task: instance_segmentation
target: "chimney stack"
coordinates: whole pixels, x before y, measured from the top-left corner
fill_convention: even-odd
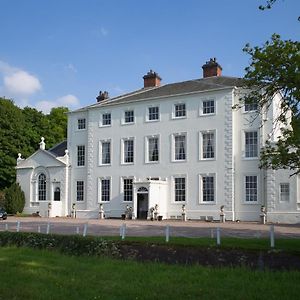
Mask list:
[[[218,63],[216,60],[216,58],[212,58],[208,61],[202,66],[203,70],[203,78],[211,77],[216,76],[221,76],[222,74],[222,68]]]
[[[153,87],[158,87],[160,86],[161,78],[157,73],[151,70],[147,73],[147,74],[143,76],[144,82],[144,88]]]
[[[109,95],[107,91],[102,92],[101,90],[99,93],[99,96],[96,97],[98,103],[99,102],[100,102],[109,98]]]

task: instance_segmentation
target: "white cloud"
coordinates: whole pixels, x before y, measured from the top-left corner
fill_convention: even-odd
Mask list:
[[[12,66],[0,60],[0,75],[2,75],[4,84],[0,90],[9,96],[17,96],[21,98],[27,97],[34,94],[39,91],[42,87],[39,79],[35,76],[30,74],[26,71]]]
[[[56,99],[57,100],[50,101],[46,100],[38,101],[35,106],[37,110],[42,111],[45,113],[49,113],[53,107],[60,107],[62,106],[67,107],[71,109],[75,109],[75,108],[79,107],[80,103],[77,97],[73,95],[69,94],[67,95],[66,95]]]
[[[104,37],[108,35],[109,31],[108,33],[108,30],[101,26],[100,31],[102,36],[104,36]]]

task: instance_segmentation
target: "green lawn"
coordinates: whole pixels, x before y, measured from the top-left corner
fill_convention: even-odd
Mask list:
[[[300,289],[300,272],[286,272],[252,271],[242,268],[208,268],[197,266],[166,265],[154,263],[140,263],[132,261],[123,261],[103,258],[66,256],[54,251],[37,250],[24,248],[5,247],[0,249],[0,299],[82,299],[200,299],[290,299],[299,299]]]

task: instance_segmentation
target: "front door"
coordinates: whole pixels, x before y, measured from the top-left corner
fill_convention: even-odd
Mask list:
[[[137,196],[137,218],[140,219],[147,219],[148,211],[148,193],[138,193]]]

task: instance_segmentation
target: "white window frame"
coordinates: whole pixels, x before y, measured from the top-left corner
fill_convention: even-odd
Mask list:
[[[150,135],[145,137],[145,163],[154,164],[158,164],[160,161],[161,152],[160,145],[160,135]],[[153,161],[149,160],[149,139],[151,139],[152,138],[157,138],[158,142],[158,159],[157,161]]]
[[[112,196],[111,198],[112,192],[112,180],[111,176],[108,176],[104,177],[99,177],[98,180],[98,203],[110,203]],[[107,201],[103,201],[102,198],[102,180],[109,180],[109,200]]]
[[[216,197],[217,199],[217,178],[216,173],[210,173],[204,174],[204,173],[198,175],[199,179],[198,181],[199,183],[199,202],[200,204],[211,205],[215,205],[217,202]],[[213,177],[214,189],[214,201],[204,201],[203,192],[203,178],[207,178],[205,177]]]
[[[171,161],[174,162],[187,162],[188,154],[187,145],[188,147],[188,140],[187,133],[185,132],[182,132],[178,133],[173,133],[171,137],[171,156],[172,154]],[[175,141],[175,137],[177,137],[178,136],[185,136],[185,159],[176,159]]]
[[[217,133],[215,129],[213,130],[207,130],[199,132],[199,160],[211,161],[216,160],[217,154],[217,143],[216,139]],[[213,146],[214,150],[214,157],[209,158],[205,158],[204,156],[203,145],[204,140],[203,137],[204,134],[212,134],[210,133],[214,134],[214,142]]]
[[[122,119],[122,125],[130,125],[135,124],[136,117],[135,112],[136,111],[132,108],[126,108],[128,109],[124,109]],[[126,112],[130,112],[132,111],[133,113],[133,121],[131,122],[126,122],[126,118],[125,117]]]
[[[159,122],[160,120],[160,106],[158,105],[150,105],[146,107],[146,112],[145,117],[146,115],[145,121],[150,123],[153,122]],[[150,120],[149,115],[149,109],[151,109],[152,108],[158,108],[158,119],[156,119]]]
[[[248,129],[243,131],[243,141],[242,146],[243,144],[243,158],[247,160],[254,160],[258,159],[259,155],[259,144],[260,146],[259,131],[257,130],[248,130]],[[255,156],[246,156],[246,134],[250,133],[254,133],[255,131],[257,135],[257,155]]]
[[[111,139],[108,139],[104,140],[100,140],[99,143],[99,166],[110,166],[112,163],[112,143]],[[103,143],[110,143],[110,163],[103,163],[102,156]]]
[[[77,130],[80,131],[86,130],[87,125],[86,120],[86,118],[78,118],[77,121]],[[83,124],[84,124],[84,127],[80,128]]]
[[[85,145],[78,145],[76,146],[77,152],[77,157],[76,166],[79,167],[85,167],[86,159],[86,149]],[[79,157],[79,147],[83,147],[84,151],[84,155]],[[82,158],[83,162],[83,164],[79,164],[80,161],[82,161],[78,158]]]
[[[83,203],[85,200],[85,187],[86,185],[84,180],[76,180],[76,189],[75,193],[76,197],[76,202],[79,203]],[[83,188],[82,192],[83,194],[83,198],[82,200],[78,200],[78,183],[81,182],[83,183]]]
[[[187,117],[187,104],[184,102],[177,102],[173,104],[172,115],[172,119],[186,119]],[[176,116],[176,106],[179,105],[184,105],[185,107],[185,115],[183,116]]]
[[[103,111],[105,112],[101,112],[100,115],[99,127],[111,127],[112,125],[112,115],[111,111]],[[109,114],[110,114],[110,124],[103,124],[103,116],[105,115]]]
[[[261,201],[259,201],[260,183],[260,179],[259,174],[253,173],[248,173],[250,174],[245,174],[243,180],[243,203],[249,205],[254,205],[259,203]],[[256,177],[256,201],[247,201],[246,181],[247,177]]]
[[[135,162],[136,150],[136,146],[135,137],[126,137],[121,139],[121,164],[124,165],[133,165]],[[131,140],[133,141],[133,162],[125,162],[125,141],[128,141]]]
[[[286,182],[281,182],[279,185],[279,201],[285,203],[290,201],[290,191],[291,193],[290,183]],[[288,187],[287,191],[289,192],[286,194],[284,194],[282,188],[283,186]],[[283,199],[283,197],[284,196],[288,199]],[[286,190],[285,191],[286,193]]]
[[[133,203],[134,201],[134,188],[133,184],[135,180],[135,177],[133,176],[123,176],[121,177],[120,190],[120,194],[124,196],[123,197],[122,202],[125,203]],[[124,180],[127,179],[131,179],[132,181],[132,200],[130,201],[124,201],[125,196],[124,191]]]
[[[177,174],[172,176],[171,193],[172,197],[171,200],[173,204],[177,204],[181,205],[187,203],[188,195],[188,184],[187,175],[185,174]],[[176,193],[175,189],[176,185],[175,184],[175,180],[178,178],[184,178],[185,180],[185,200],[183,201],[175,201],[176,197]]]
[[[216,115],[217,111],[216,99],[214,98],[203,98],[205,99],[201,99],[199,110],[199,116],[211,116]],[[204,113],[204,102],[210,102],[208,101],[213,101],[214,105],[214,112],[212,113]]]

